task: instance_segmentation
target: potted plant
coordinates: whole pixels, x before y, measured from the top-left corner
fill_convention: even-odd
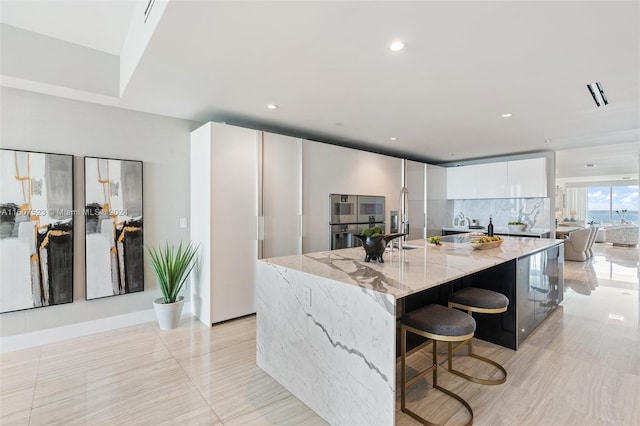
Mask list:
[[[184,247],[181,242],[176,249],[167,242],[164,247],[154,248],[148,248],[149,261],[157,280],[163,296],[154,300],[154,307],[161,330],[166,330],[174,328],[178,325],[185,297],[178,295],[196,263],[196,256],[198,248],[190,243]]]
[[[509,223],[508,221],[508,226],[509,230],[514,231],[522,231],[525,229],[526,225],[525,223],[518,221],[510,221]]]

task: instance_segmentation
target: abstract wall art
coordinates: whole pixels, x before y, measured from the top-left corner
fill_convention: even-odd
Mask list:
[[[73,219],[75,213],[73,209],[73,155],[68,155],[0,149],[0,313],[73,302]]]
[[[143,209],[143,163],[138,161],[85,157],[85,205],[84,209],[85,225],[85,246],[86,300],[143,291],[144,287]]]

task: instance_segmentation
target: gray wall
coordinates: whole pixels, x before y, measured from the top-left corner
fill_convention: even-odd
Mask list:
[[[179,218],[189,218],[189,155],[190,133],[199,123],[49,96],[2,87],[0,111],[0,148],[68,154],[74,155],[74,209],[83,211],[83,156],[103,157],[144,161],[144,231],[145,245],[189,240],[189,228],[179,229]],[[145,266],[145,292],[85,301],[84,258],[84,221],[82,216],[76,216],[74,226],[74,303],[2,314],[0,318],[0,336],[7,336],[152,309],[152,301],[159,293],[152,271]]]

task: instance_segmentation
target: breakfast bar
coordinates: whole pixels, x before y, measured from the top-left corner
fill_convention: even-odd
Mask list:
[[[260,260],[256,275],[257,305],[257,364],[266,372],[327,421],[335,425],[353,425],[362,424],[393,425],[395,420],[397,336],[397,321],[402,314],[430,303],[446,304],[447,295],[461,288],[471,286],[499,291],[509,298],[509,309],[497,319],[487,320],[477,319],[476,337],[516,350],[518,346],[563,299],[563,245],[561,240],[505,237],[501,247],[477,251],[467,243],[444,243],[440,246],[432,246],[421,240],[405,242],[403,250],[395,249],[384,254],[384,263],[364,262],[364,251],[361,247]]]

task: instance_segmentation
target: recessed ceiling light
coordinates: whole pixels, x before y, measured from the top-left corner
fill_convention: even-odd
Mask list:
[[[405,45],[403,42],[399,41],[394,41],[388,45],[388,49],[392,51],[399,51],[404,49]]]
[[[551,142],[551,139],[545,139],[544,142],[547,143]]]
[[[267,103],[266,108],[272,110],[278,109],[278,106],[275,104],[268,104]]]
[[[390,139],[389,137],[390,141],[396,141],[399,139],[396,137],[390,137]]]
[[[510,113],[504,113],[506,114],[502,114],[501,117],[504,118],[508,118],[512,117],[512,114]]]
[[[615,314],[610,314],[607,316],[611,319],[622,321],[624,321],[624,316]]]
[[[591,168],[596,166],[596,164],[590,163],[589,164],[585,164],[586,169],[587,168]]]

